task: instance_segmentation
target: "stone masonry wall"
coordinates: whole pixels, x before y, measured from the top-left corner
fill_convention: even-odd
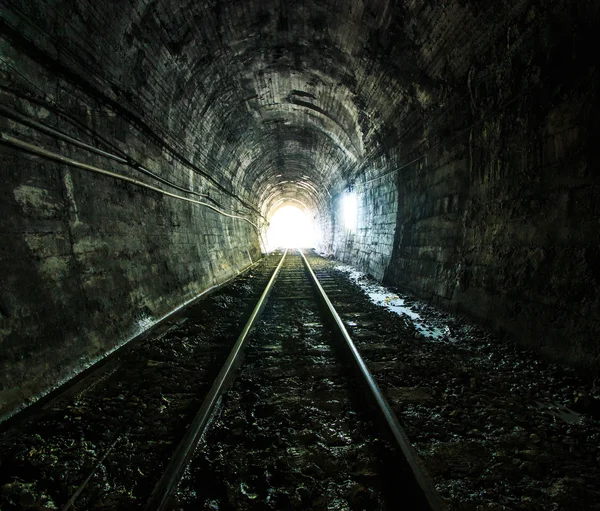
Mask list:
[[[339,194],[334,197],[334,254],[336,258],[342,261],[351,263],[361,270],[377,279],[382,279],[389,264],[392,252],[398,205],[398,197],[394,173],[373,182],[357,187],[355,191],[357,198],[357,226],[356,231],[352,232],[345,228],[343,201],[344,193]]]
[[[423,0],[405,4],[398,32],[408,39],[402,47],[412,49],[421,74],[413,95],[404,97],[391,126],[372,123],[370,132],[376,147],[353,169],[347,171],[338,191],[353,185],[359,193],[359,224],[355,235],[345,231],[340,207],[341,193],[335,196],[334,251],[337,257],[390,284],[466,314],[525,343],[551,359],[597,370],[600,365],[600,298],[598,294],[600,258],[600,176],[594,143],[599,134],[598,69],[589,52],[597,43],[600,19],[598,2],[549,2],[533,0],[482,3],[458,1],[436,3]]]
[[[420,159],[398,172],[400,203],[393,259],[384,281],[472,316],[530,346],[554,360],[596,370],[600,365],[600,274],[600,180],[595,147],[599,134],[598,67],[590,60],[589,51],[598,42],[598,5],[588,1],[576,4],[529,2],[503,28],[500,36],[485,54],[479,55],[465,74],[459,74],[465,67],[460,57],[449,63],[441,74],[465,85],[446,99],[446,109],[428,118],[404,160]]]
[[[0,274],[0,417],[9,414],[147,328],[150,324],[210,287],[238,273],[261,255],[256,232],[247,222],[222,216],[211,210],[115,180],[34,156],[0,143],[1,180],[0,185],[0,260],[3,268]],[[23,52],[9,40],[2,40],[2,104],[96,146],[100,135],[150,169],[181,186],[212,192],[225,210],[246,212],[235,199],[214,191],[210,184],[144,135],[114,111]],[[179,193],[129,168],[1,117],[0,129],[8,134],[84,162],[131,176],[169,191]]]

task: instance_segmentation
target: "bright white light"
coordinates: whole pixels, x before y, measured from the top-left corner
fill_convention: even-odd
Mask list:
[[[269,251],[279,247],[290,248],[310,248],[315,246],[314,241],[315,237],[313,221],[308,215],[298,208],[294,206],[284,206],[276,211],[270,221],[270,225],[267,234],[267,247]]]
[[[351,192],[344,194],[343,201],[343,210],[344,222],[345,228],[351,231],[355,231],[357,226],[357,198],[356,193]]]

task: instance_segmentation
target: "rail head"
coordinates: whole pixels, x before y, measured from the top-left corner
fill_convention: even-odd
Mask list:
[[[248,335],[258,320],[268,300],[270,294],[287,254],[286,249],[282,257],[238,338],[202,404],[172,456],[161,478],[156,485],[145,507],[145,511],[163,511],[169,508],[169,500],[179,483],[185,468],[196,447],[203,436],[208,426],[219,401],[232,382],[242,357]]]
[[[444,511],[445,507],[435,489],[432,481],[423,464],[400,424],[397,418],[366,365],[351,338],[343,322],[319,281],[302,250],[298,249],[301,257],[321,300],[325,305],[342,338],[352,357],[369,393],[375,402],[399,448],[403,454],[426,500],[429,507],[432,511]]]

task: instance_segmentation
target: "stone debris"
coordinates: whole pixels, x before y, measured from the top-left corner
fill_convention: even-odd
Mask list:
[[[436,486],[451,511],[510,510],[560,511],[600,509],[600,390],[597,383],[579,375],[577,371],[541,360],[536,354],[519,346],[508,338],[500,339],[463,317],[453,315],[416,298],[389,290],[354,269],[337,265],[340,274],[362,289],[367,300],[381,312],[369,314],[370,329],[388,331],[388,341],[396,346],[396,355],[403,363],[395,373],[385,370],[392,362],[388,360],[372,360],[367,344],[357,342],[380,386],[384,389],[408,434],[435,480]],[[405,314],[389,306],[399,300],[415,314]],[[426,389],[427,399],[415,399],[412,389]],[[384,295],[390,300],[372,299]],[[406,330],[414,332],[412,336],[405,335]]]

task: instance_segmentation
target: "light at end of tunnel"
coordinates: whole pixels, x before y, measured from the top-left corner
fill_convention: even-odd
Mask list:
[[[287,248],[312,248],[315,244],[315,228],[312,218],[299,208],[294,206],[283,206],[276,211],[271,218],[269,227],[267,231],[267,249],[270,251],[280,247]]]
[[[343,209],[344,225],[346,229],[352,232],[356,231],[358,210],[357,205],[357,197],[355,192],[348,191],[350,192],[346,192],[343,198]]]

